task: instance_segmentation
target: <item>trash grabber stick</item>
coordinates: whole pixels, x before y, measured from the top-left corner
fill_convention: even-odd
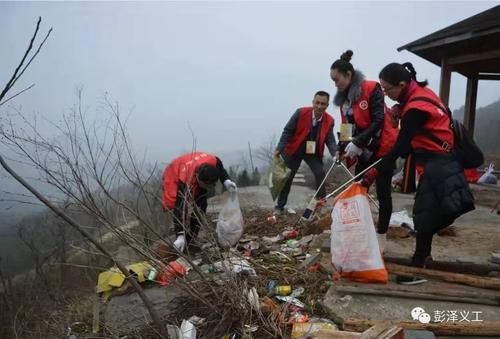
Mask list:
[[[382,159],[382,157],[364,170],[358,174],[354,176],[345,183],[339,187],[331,193],[326,196],[325,198],[328,199],[335,195],[335,194],[354,181],[359,178],[364,174],[370,169],[379,163]]]
[[[490,212],[491,213],[495,212],[494,211],[500,203],[500,200],[498,201],[497,202],[493,207]]]
[[[332,159],[334,160],[331,166],[325,175],[324,178],[317,189],[312,198],[309,202],[306,208],[303,213],[302,218],[307,219],[310,217],[315,207],[311,208],[311,206],[315,200],[317,194],[324,184],[327,178],[333,169],[336,165],[340,165],[336,158]]]
[[[368,198],[369,198],[378,210],[379,207],[378,202],[369,194],[368,193]],[[344,163],[341,163],[341,165],[345,170],[347,172],[352,179],[353,175],[345,165]]]

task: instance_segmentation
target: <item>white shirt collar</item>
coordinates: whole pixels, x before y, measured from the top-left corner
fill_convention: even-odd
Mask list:
[[[313,109],[312,116],[312,121],[315,122],[315,121],[318,122],[322,121],[322,120],[324,113],[323,113],[319,119],[316,119],[315,116],[314,111]]]

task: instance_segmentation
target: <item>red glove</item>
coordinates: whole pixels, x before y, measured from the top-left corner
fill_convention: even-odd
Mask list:
[[[367,188],[369,188],[373,183],[378,175],[378,172],[376,168],[371,168],[365,173],[362,180],[361,181],[361,185]]]

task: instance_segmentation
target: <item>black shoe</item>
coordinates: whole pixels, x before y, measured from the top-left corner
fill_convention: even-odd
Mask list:
[[[413,277],[407,276],[398,276],[396,277],[396,281],[398,284],[407,285],[414,285],[421,284],[427,282],[427,280],[422,278]]]

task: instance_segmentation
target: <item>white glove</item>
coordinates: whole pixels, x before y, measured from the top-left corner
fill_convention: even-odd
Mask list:
[[[363,150],[354,144],[354,143],[351,142],[346,146],[345,151],[345,156],[351,158],[357,157],[358,156],[362,154]]]
[[[385,247],[387,242],[387,237],[386,233],[382,234],[376,233],[377,239],[379,245],[380,253],[383,254],[384,252]]]
[[[177,250],[181,252],[183,252],[185,247],[186,243],[185,235],[183,234],[180,235],[179,234],[174,242],[174,245]]]
[[[224,185],[227,190],[231,193],[233,193],[237,191],[237,187],[235,183],[229,179],[227,179],[224,181]]]

